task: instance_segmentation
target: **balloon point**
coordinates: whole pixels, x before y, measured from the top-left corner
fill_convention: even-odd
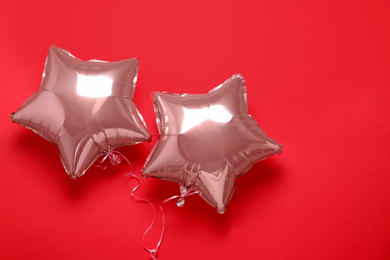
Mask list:
[[[239,74],[235,74],[231,77],[234,78],[238,78],[242,79],[245,78],[241,75],[243,74],[237,73]]]
[[[70,177],[72,180],[76,180],[77,178],[77,176],[75,175],[70,175]]]
[[[11,122],[14,123],[15,123],[15,121],[14,116],[15,112],[13,112],[10,117]]]
[[[226,210],[226,207],[222,207],[224,208],[217,208],[217,212],[220,214],[224,214]]]
[[[275,152],[276,154],[280,155],[282,153],[283,149],[283,145],[280,145],[279,149]]]

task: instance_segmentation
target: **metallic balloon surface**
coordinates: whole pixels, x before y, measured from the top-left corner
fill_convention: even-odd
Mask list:
[[[263,132],[257,123],[248,113],[245,82],[241,75],[234,75],[222,84],[208,93],[195,95],[185,94],[181,95],[168,93],[155,93],[154,98],[154,104],[158,128],[161,136],[148,158],[142,171],[144,178],[149,176],[177,182],[183,187],[195,189],[208,203],[217,208],[218,212],[223,213],[233,193],[236,178],[246,172],[254,163],[273,155],[281,153],[282,146]]]
[[[141,116],[132,100],[135,88],[139,61],[135,58],[114,62],[107,62],[95,60],[85,61],[78,59],[63,49],[53,46],[49,50],[41,83],[40,89],[35,93],[15,112],[11,116],[11,121],[30,129],[58,146],[59,153],[66,172],[74,179],[83,175],[86,171],[100,155],[107,153],[116,147],[150,141],[150,135]]]

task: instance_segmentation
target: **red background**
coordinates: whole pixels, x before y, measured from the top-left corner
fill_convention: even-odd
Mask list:
[[[179,208],[172,202],[165,206],[167,222],[165,238],[158,259],[390,259],[390,172],[389,168],[390,142],[390,1],[313,1],[309,0],[223,1],[76,1],[1,1],[0,6],[0,79],[1,85],[0,122],[1,126],[0,153],[0,259],[149,259],[148,253],[141,248],[142,235],[154,216],[149,206],[130,199],[130,192],[136,181],[123,175],[128,169],[125,164],[105,170],[93,167],[78,181],[71,180],[63,169],[55,146],[28,130],[10,122],[9,117],[39,86],[45,60],[50,45],[54,44],[68,50],[81,59],[98,59],[111,61],[134,57],[140,60],[139,79],[134,99],[152,134],[157,134],[151,95],[153,91],[200,93],[207,92],[234,74],[241,73],[246,79],[250,114],[257,120],[266,133],[284,145],[284,153],[257,164],[247,173],[238,179],[235,191],[226,213],[221,215],[197,195],[187,199],[184,208]],[[178,184],[149,178],[145,180],[138,194],[156,204],[178,192]],[[156,136],[152,142],[118,149],[132,162],[134,172],[138,174],[155,142]],[[161,225],[157,225],[146,242],[151,247],[156,241]]]

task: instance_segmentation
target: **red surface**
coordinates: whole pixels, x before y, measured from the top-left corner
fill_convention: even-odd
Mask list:
[[[55,44],[70,51],[77,57],[85,59],[117,60],[136,57],[141,61],[135,101],[152,133],[157,134],[151,96],[152,91],[205,93],[237,72],[246,78],[250,114],[257,120],[266,133],[284,145],[284,153],[257,164],[247,173],[238,179],[235,191],[226,213],[221,215],[198,196],[188,198],[184,208],[177,208],[173,202],[165,207],[167,222],[165,238],[158,259],[390,259],[390,172],[389,167],[390,145],[390,5],[388,1],[299,1],[120,1],[1,1],[0,6],[0,74],[1,83],[0,122],[1,126],[0,215],[0,259],[150,259],[141,246],[142,235],[154,215],[149,207],[130,198],[130,191],[137,181],[125,176],[126,164],[102,170],[94,167],[77,181],[71,180],[64,171],[55,146],[28,130],[10,122],[9,117],[39,86],[44,63],[49,46]],[[179,191],[177,184],[158,180],[146,179],[138,195],[149,199],[156,204]],[[134,173],[139,173],[157,137],[152,142],[119,149],[132,162]],[[161,226],[157,226],[146,244],[153,245]],[[166,84],[157,84],[164,78]]]

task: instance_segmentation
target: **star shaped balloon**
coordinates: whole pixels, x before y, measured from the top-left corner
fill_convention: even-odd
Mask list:
[[[134,93],[139,61],[135,58],[114,62],[107,62],[95,60],[85,61],[76,58],[67,51],[52,45],[49,51],[41,83],[40,89],[29,98],[16,112],[11,114],[11,121],[30,129],[51,142],[57,145],[63,165],[67,173],[74,179],[83,175],[99,156],[110,152],[116,147],[135,144],[150,140],[150,135],[141,116],[132,100]]]
[[[144,177],[150,176],[179,183],[184,190],[195,189],[210,204],[216,208],[218,212],[223,213],[233,193],[236,178],[243,174],[255,163],[275,154],[280,154],[283,146],[266,135],[255,120],[248,114],[247,95],[244,78],[240,75],[234,75],[222,84],[206,94],[198,94],[194,95],[186,94],[181,95],[166,93],[155,93],[154,98],[154,104],[158,128],[161,136],[148,158],[142,171]]]

